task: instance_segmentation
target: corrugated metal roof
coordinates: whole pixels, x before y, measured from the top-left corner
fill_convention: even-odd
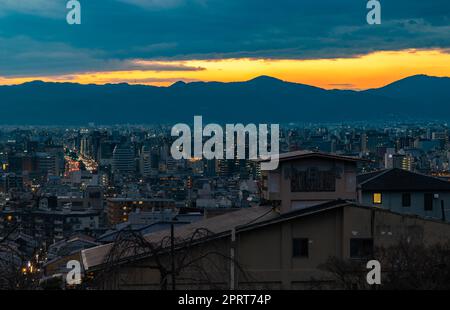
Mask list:
[[[229,232],[236,227],[265,221],[279,217],[279,213],[272,210],[272,207],[266,206],[257,206],[259,207],[246,208],[241,210],[228,213],[200,221],[187,225],[181,227],[177,227],[174,232],[176,238],[185,239],[189,238],[199,229],[205,229],[216,235]],[[108,244],[88,249],[82,251],[83,264],[86,270],[103,264],[106,256],[112,248],[112,244]],[[158,243],[170,234],[170,230],[163,230],[144,236],[146,240],[152,243]]]

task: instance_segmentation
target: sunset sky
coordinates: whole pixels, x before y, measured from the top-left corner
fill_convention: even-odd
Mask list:
[[[327,88],[360,89],[379,87],[410,75],[423,74],[438,76],[450,76],[450,2],[446,0],[434,0],[432,5],[427,1],[412,0],[382,1],[382,25],[372,26],[366,24],[366,1],[342,0],[324,0],[320,1],[298,0],[265,1],[249,0],[118,0],[82,1],[82,25],[69,26],[65,21],[65,0],[26,0],[20,1],[0,0],[0,85],[17,84],[34,80],[87,83],[126,83],[168,86],[177,81],[245,81],[261,75],[268,75],[284,80]]]

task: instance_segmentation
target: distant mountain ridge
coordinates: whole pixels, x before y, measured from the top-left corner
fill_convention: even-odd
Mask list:
[[[416,75],[395,82],[380,88],[363,91],[341,90],[327,90],[312,86],[282,81],[268,76],[263,76],[244,82],[223,83],[219,82],[194,82],[190,83],[178,82],[169,87],[161,87],[123,84],[85,85],[73,83],[49,83],[38,81],[9,86],[0,86],[0,120],[1,124],[18,125],[24,124],[37,125],[81,125],[90,122],[101,124],[138,124],[190,122],[194,115],[202,115],[206,122],[265,122],[269,123],[282,122],[325,122],[393,119],[450,119],[450,78],[443,78],[420,75]]]

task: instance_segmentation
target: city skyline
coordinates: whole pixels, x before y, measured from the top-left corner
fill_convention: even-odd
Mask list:
[[[441,290],[450,288],[450,4],[449,0],[359,0],[4,0],[0,0],[0,233],[0,290],[180,290],[174,294],[156,294],[165,304],[230,305],[277,304],[275,290],[287,290],[295,300],[303,300],[298,290]]]

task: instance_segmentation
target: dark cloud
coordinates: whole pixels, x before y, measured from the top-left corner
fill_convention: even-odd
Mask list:
[[[82,1],[82,26],[68,26],[64,20],[65,16],[58,17],[59,7],[55,6],[55,0],[39,0],[43,9],[35,6],[28,8],[24,5],[32,0],[22,1],[20,6],[17,1],[0,0],[0,4],[8,4],[0,13],[0,75],[11,75],[53,73],[63,73],[130,68],[130,59],[201,59],[243,57],[311,59],[318,58],[350,57],[380,50],[396,50],[408,48],[450,48],[450,0],[425,1],[415,0],[382,1],[382,26],[370,26],[366,24],[366,1],[344,0],[263,0],[122,0]]]
[[[200,67],[192,67],[180,64],[167,64],[150,61],[144,61],[132,59],[120,59],[109,58],[107,52],[100,50],[93,50],[80,48],[78,49],[64,43],[43,42],[30,39],[31,38],[21,36],[7,39],[0,37],[0,67],[0,75],[11,77],[66,74],[76,73],[101,71],[132,70],[171,71],[200,71],[205,69]]]
[[[127,78],[123,79],[118,78],[108,79],[108,83],[131,83],[138,84],[157,83],[172,83],[172,84],[177,82],[182,81],[186,83],[196,82],[200,82],[199,81],[198,79],[192,79],[181,77],[177,78],[150,78],[130,79]]]

